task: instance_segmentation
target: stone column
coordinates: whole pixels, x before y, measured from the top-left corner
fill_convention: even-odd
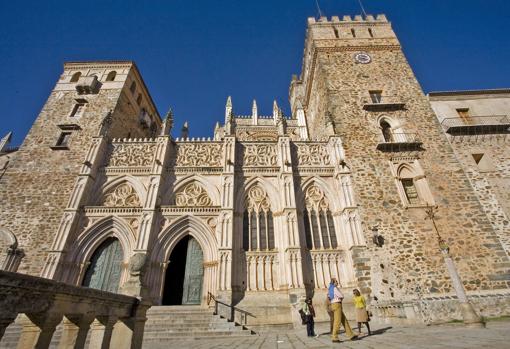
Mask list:
[[[41,349],[49,348],[56,326],[62,321],[62,314],[50,313],[45,313],[41,314],[36,314],[22,315],[19,319],[18,323],[23,326],[17,347],[19,349],[30,349],[34,348]]]
[[[1,315],[0,313],[0,342],[6,330],[6,329],[16,318],[16,314],[8,314],[8,313],[4,311],[3,310]]]
[[[110,343],[114,326],[117,321],[117,318],[113,316],[107,317],[99,317],[93,321],[90,327],[90,334],[89,349],[106,349],[110,348]]]
[[[217,287],[219,292],[218,296],[228,303],[232,301],[232,275],[240,271],[234,270],[233,255],[233,242],[234,238],[233,234],[234,218],[234,178],[236,147],[236,141],[234,136],[226,136],[224,140],[224,161],[223,165],[221,197],[221,206],[222,210],[220,216],[219,226],[220,232],[220,238],[218,242],[219,251],[218,256],[220,257],[218,269],[218,282]]]
[[[6,257],[1,268],[3,270],[12,272],[16,272],[20,264],[22,259],[25,255],[24,250],[22,249],[17,248],[17,243],[14,245],[12,245],[8,248]]]
[[[58,349],[79,349],[84,348],[87,336],[93,317],[85,315],[80,316],[65,316],[63,320],[63,324],[62,333],[58,347]]]
[[[115,324],[112,335],[111,342],[111,348],[120,349],[141,349],[142,347],[144,330],[146,319],[146,311],[150,305],[145,304],[138,305],[134,315],[132,317],[121,319]]]

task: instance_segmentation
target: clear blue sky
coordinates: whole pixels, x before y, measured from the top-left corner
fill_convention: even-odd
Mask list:
[[[291,74],[300,74],[306,18],[318,15],[314,0],[267,0],[250,1],[234,0],[100,1],[26,1],[0,1],[0,75],[2,79],[0,98],[0,136],[10,130],[14,131],[13,146],[20,143],[36,118],[62,70],[62,62],[81,60],[135,60],[162,116],[170,105],[174,110],[177,131],[188,119],[191,136],[211,136],[215,121],[222,121],[226,96],[232,95],[235,113],[250,114],[252,98],[257,98],[260,114],[271,114],[272,100],[276,99],[288,115],[288,88]],[[405,52],[425,92],[437,90],[499,88],[509,87],[510,67],[510,0],[363,0],[367,13],[386,13],[399,37]],[[318,0],[322,11],[327,16],[361,13],[356,0]]]

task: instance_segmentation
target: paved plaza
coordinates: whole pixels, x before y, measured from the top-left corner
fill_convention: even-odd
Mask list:
[[[279,333],[269,333],[240,338],[202,339],[183,340],[152,345],[143,347],[152,349],[167,348],[185,348],[202,349],[209,348],[213,349],[228,348],[242,349],[247,348],[269,348],[273,349],[304,348],[341,348],[364,349],[400,349],[409,348],[424,349],[445,348],[458,349],[463,348],[506,349],[510,348],[510,320],[489,322],[485,329],[473,328],[467,328],[459,324],[452,324],[432,326],[402,326],[380,325],[373,324],[374,329],[372,337],[364,334],[356,341],[347,341],[341,331],[340,335],[341,343],[331,343],[328,326],[320,323],[316,328],[320,338],[307,338],[306,329],[286,331],[283,330]]]

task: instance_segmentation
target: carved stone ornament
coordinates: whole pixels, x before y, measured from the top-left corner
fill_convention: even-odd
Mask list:
[[[327,166],[331,164],[330,156],[327,150],[326,145],[318,144],[299,144],[298,147],[298,161],[299,165],[318,166]]]
[[[198,166],[221,166],[223,157],[223,144],[211,143],[191,143],[189,144],[179,144],[177,147],[177,154],[174,165],[179,166],[189,166],[193,167]]]
[[[270,203],[267,196],[266,192],[260,186],[256,186],[251,188],[248,192],[246,205],[248,210],[257,212],[270,210]]]
[[[322,210],[326,210],[329,208],[329,204],[324,194],[320,188],[315,185],[311,185],[313,186],[308,187],[305,193],[305,202],[306,206],[309,210],[313,209],[317,211]]]
[[[245,146],[243,160],[244,166],[277,166],[277,153],[276,146],[272,144],[249,144]]]
[[[141,206],[140,200],[137,194],[133,188],[128,183],[124,183],[119,185],[113,190],[104,195],[103,206],[110,207],[137,207]]]
[[[127,144],[113,144],[109,159],[108,166],[118,166],[116,167],[133,166],[139,167],[146,166],[150,166],[153,160],[156,148],[156,144],[136,144],[131,143]]]
[[[278,134],[274,131],[262,130],[248,131],[250,130],[241,130],[237,132],[237,138],[241,141],[271,141],[276,142],[278,138]]]
[[[212,201],[208,195],[205,189],[197,183],[194,182],[187,185],[182,189],[176,193],[175,200],[175,204],[178,206],[190,207],[201,206],[212,206]]]
[[[145,265],[146,263],[146,254],[142,253],[136,253],[130,258],[129,265],[129,272],[131,276],[139,276],[143,274]]]

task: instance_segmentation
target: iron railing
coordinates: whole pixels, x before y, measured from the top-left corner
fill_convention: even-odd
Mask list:
[[[470,135],[479,134],[502,133],[508,133],[510,126],[510,118],[506,115],[490,115],[486,116],[470,116],[462,117],[444,118],[441,124],[446,133],[454,135]]]
[[[216,299],[216,298],[212,293],[208,292],[207,297],[207,305],[209,305],[211,301],[215,301],[214,308],[214,315],[221,315],[218,308],[220,304],[228,309],[228,313],[227,320],[230,322],[236,322],[235,312],[240,313],[239,324],[243,326],[247,324],[247,316],[255,317],[255,315],[231,305]]]
[[[405,103],[400,96],[393,96],[383,95],[378,98],[373,98],[371,97],[363,99],[363,109],[368,111],[391,110],[395,110],[404,109]]]
[[[417,133],[391,133],[389,139],[383,139],[377,144],[377,149],[383,151],[389,151],[393,152],[404,151],[420,150],[422,143],[419,138]]]

